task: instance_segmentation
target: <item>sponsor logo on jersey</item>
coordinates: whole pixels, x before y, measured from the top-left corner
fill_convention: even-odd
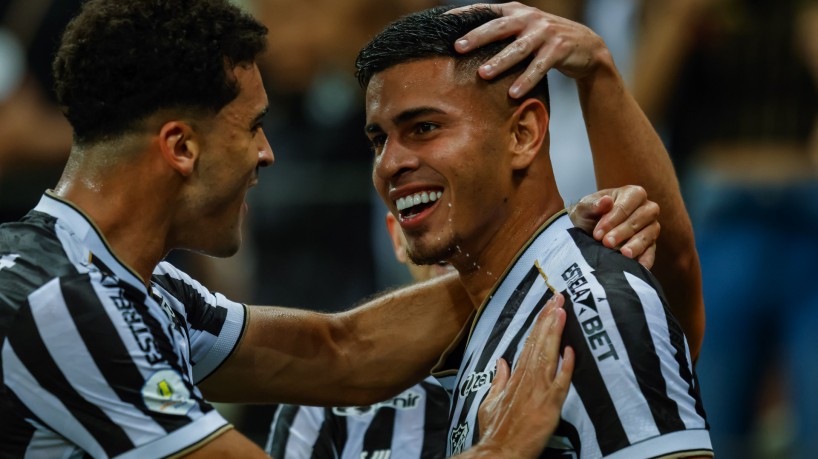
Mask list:
[[[140,349],[145,355],[147,362],[154,365],[164,360],[159,350],[153,334],[150,329],[145,323],[141,315],[136,309],[132,300],[125,294],[124,289],[117,289],[117,295],[109,297],[112,302],[120,313],[122,318],[129,328],[136,342]]]
[[[12,268],[16,264],[15,260],[21,256],[18,254],[10,254],[4,255],[0,258],[0,270],[7,268]]]
[[[461,397],[464,397],[471,393],[476,392],[485,387],[491,385],[492,382],[496,374],[496,367],[489,370],[469,374],[465,379],[460,387],[459,393]]]
[[[181,376],[177,371],[170,369],[164,369],[154,373],[151,377],[147,379],[141,391],[144,402],[147,408],[154,412],[175,415],[187,415],[197,402],[189,397],[191,395]]]
[[[387,408],[407,410],[417,408],[421,395],[413,391],[406,391],[391,399],[368,406],[344,407],[332,407],[333,414],[340,416],[364,416],[375,412],[382,408]]]
[[[451,449],[452,455],[456,455],[462,453],[464,450],[466,441],[469,431],[469,427],[468,423],[462,423],[453,429],[450,439]]]
[[[598,313],[597,307],[585,277],[580,267],[575,263],[562,273],[562,277],[566,282],[569,294],[582,329],[592,353],[599,362],[609,358],[618,359],[618,353],[611,340]]]
[[[360,459],[389,459],[391,456],[391,449],[385,449],[383,450],[377,450],[370,452],[365,451],[360,454]]]

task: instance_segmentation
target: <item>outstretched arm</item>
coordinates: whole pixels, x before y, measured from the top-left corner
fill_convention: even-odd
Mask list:
[[[517,3],[484,6],[494,9],[504,16],[472,31],[456,44],[457,50],[465,52],[495,40],[515,35],[518,39],[479,69],[480,75],[485,78],[492,78],[528,56],[534,56],[528,68],[509,89],[511,97],[521,97],[552,67],[576,80],[593,156],[598,188],[608,188],[636,184],[642,186],[662,210],[659,220],[664,236],[658,240],[656,259],[653,271],[662,283],[672,310],[685,330],[694,359],[698,354],[704,331],[704,308],[701,285],[701,274],[691,225],[681,194],[673,166],[661,140],[626,87],[602,39],[585,26]],[[610,246],[610,241],[602,237],[603,243]]]

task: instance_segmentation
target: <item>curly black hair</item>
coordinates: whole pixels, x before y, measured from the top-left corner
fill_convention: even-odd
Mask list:
[[[356,60],[356,76],[362,88],[366,89],[371,79],[375,74],[400,64],[435,57],[449,57],[457,60],[457,68],[461,71],[476,71],[478,67],[514,41],[513,37],[491,43],[465,54],[458,53],[454,47],[455,41],[470,31],[500,16],[488,7],[474,8],[458,14],[443,14],[453,6],[442,6],[407,15],[390,24],[360,51]],[[544,78],[527,94],[542,100],[550,112],[550,104],[547,80]],[[521,73],[530,62],[531,57],[505,71],[501,76]],[[497,77],[492,81],[499,81],[501,77]]]
[[[88,0],[81,11],[67,26],[53,64],[56,96],[74,130],[75,143],[89,143],[127,132],[136,127],[141,120],[163,109],[188,109],[216,113],[239,94],[238,84],[227,74],[227,69],[254,61],[265,48],[267,29],[248,14],[224,0]]]

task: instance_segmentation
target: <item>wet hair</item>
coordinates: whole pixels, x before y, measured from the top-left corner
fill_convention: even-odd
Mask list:
[[[405,16],[392,23],[376,36],[360,51],[356,60],[356,76],[362,88],[366,89],[373,75],[399,64],[437,57],[448,57],[456,60],[456,68],[462,72],[476,72],[479,66],[514,41],[513,37],[491,43],[465,54],[457,52],[454,48],[455,41],[470,31],[500,16],[489,8],[474,8],[458,14],[444,14],[451,6],[433,8]],[[550,103],[546,78],[544,78],[527,95],[543,101],[546,107],[550,112]],[[491,81],[499,81],[503,76],[520,74],[532,60],[529,58],[511,68]]]
[[[223,0],[90,0],[85,2],[80,12],[67,26],[53,64],[57,99],[74,130],[74,139],[77,144],[96,142],[137,129],[141,121],[162,109],[192,110],[196,113],[214,114],[238,96],[239,86],[228,70],[240,65],[253,63],[265,47],[267,29],[247,13]]]

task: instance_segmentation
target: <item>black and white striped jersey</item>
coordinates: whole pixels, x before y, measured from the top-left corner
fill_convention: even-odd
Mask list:
[[[436,459],[445,457],[447,421],[449,402],[448,395],[434,378],[430,377],[422,382],[408,389],[392,399],[369,406],[336,408],[281,405],[274,416],[266,447],[266,452],[276,459]]]
[[[709,433],[686,341],[679,325],[668,309],[660,287],[654,277],[638,263],[606,248],[572,225],[566,214],[562,213],[553,217],[521,252],[478,312],[467,342],[462,342],[445,357],[434,373],[453,396],[447,442],[450,456],[465,450],[478,441],[477,409],[487,394],[496,371],[496,360],[500,357],[515,363],[536,316],[555,291],[564,294],[567,317],[562,346],[570,345],[576,351],[576,363],[569,394],[562,410],[560,423],[541,458],[647,458],[682,452],[699,452],[703,455],[712,455]]]
[[[0,457],[116,457],[130,458],[161,457],[181,452],[231,427],[204,399],[195,384],[213,372],[232,352],[244,329],[246,314],[244,306],[212,293],[167,263],[161,263],[153,273],[150,289],[114,255],[89,219],[68,203],[46,193],[36,208],[20,221],[0,226],[0,342],[2,346],[2,390],[0,394]]]

